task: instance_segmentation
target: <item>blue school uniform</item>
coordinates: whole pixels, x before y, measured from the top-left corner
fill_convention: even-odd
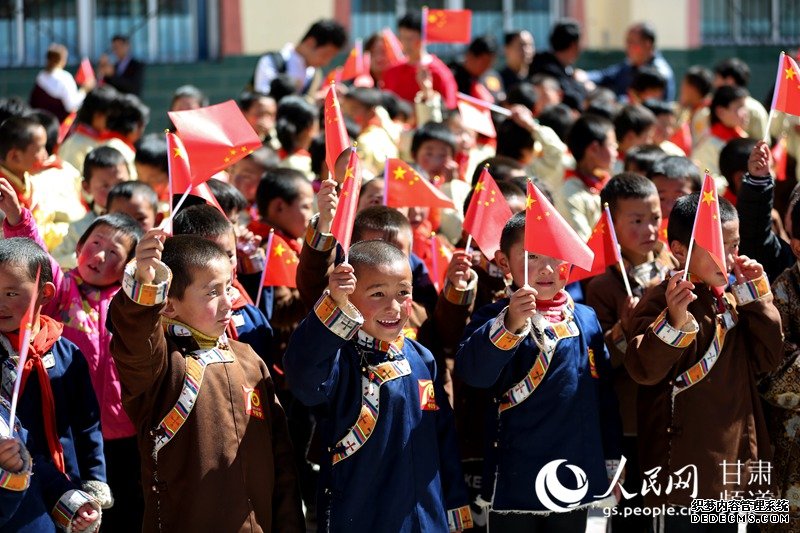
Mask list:
[[[273,334],[273,330],[264,314],[253,304],[248,304],[240,308],[232,310],[232,323],[236,330],[237,338],[240,342],[250,345],[253,349],[266,364],[271,367],[273,357],[269,349],[270,344]]]
[[[455,373],[470,386],[492,389],[496,409],[491,411],[483,481],[483,499],[490,503],[492,511],[528,513],[550,511],[536,493],[537,477],[545,465],[561,459],[584,470],[589,489],[578,501],[555,503],[562,508],[569,503],[575,508],[591,505],[613,505],[613,496],[598,498],[609,490],[609,478],[620,459],[621,425],[610,378],[611,368],[601,329],[593,309],[567,300],[564,321],[552,325],[540,314],[534,320],[534,328],[515,335],[505,329],[503,322],[509,301],[508,297],[477,311],[465,332],[465,339],[456,356]],[[580,488],[575,474],[562,464],[556,475],[562,485],[570,489]]]
[[[436,365],[430,352],[417,342],[401,337],[393,343],[378,341],[358,329],[363,320],[353,305],[343,312],[326,292],[309,315],[293,334],[284,358],[284,367],[290,388],[299,400],[310,406],[320,406],[325,412],[317,427],[328,451],[321,466],[318,495],[318,521],[322,531],[391,531],[395,532],[452,531],[471,527],[471,516],[456,445],[452,412],[443,389],[436,381]]]

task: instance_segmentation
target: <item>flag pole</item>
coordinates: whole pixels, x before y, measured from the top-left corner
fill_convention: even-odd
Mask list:
[[[389,167],[389,158],[386,158],[384,168],[384,185],[382,203],[383,206],[387,206],[388,198],[389,177],[388,173]]]
[[[693,225],[690,239],[685,263],[684,268],[683,281],[686,281],[688,278],[689,270],[689,266],[694,243],[694,238],[696,227],[697,222],[700,209],[700,204],[702,201],[702,196],[703,192],[702,189],[698,201],[697,208]],[[709,176],[709,171],[707,168],[704,175]]]
[[[608,204],[609,203],[604,203],[604,210],[609,224],[609,228],[618,262],[622,275],[628,297],[633,297],[627,273],[621,253],[621,249],[618,243],[616,235],[613,221]]]
[[[167,227],[171,222],[175,215],[180,209],[190,193],[194,186],[190,184],[186,191],[183,194],[173,209],[171,209],[170,215],[159,225],[159,229],[166,230]]]
[[[493,112],[506,116],[511,116],[512,112],[505,108],[471,96],[461,92],[457,93],[458,98],[475,105],[481,107],[488,109]]]
[[[472,236],[472,235],[468,233],[467,241],[465,247],[465,252],[468,256],[471,252]]]
[[[436,236],[436,232],[431,232],[430,237],[431,241],[430,248],[430,252],[432,255],[431,260],[431,264],[433,271],[431,275],[434,287],[439,293],[440,277],[438,261],[438,250]]]
[[[270,229],[270,231],[267,242],[265,247],[266,255],[264,265],[260,279],[257,297],[255,305],[258,309],[260,304],[261,296],[263,291],[263,287],[265,280],[271,252],[274,234],[274,229]]]
[[[427,29],[428,7],[423,5],[422,10],[421,39],[420,60],[420,65],[425,65],[424,60],[427,54]]]
[[[781,72],[783,67],[785,52],[781,51],[779,55],[779,61],[776,76],[775,86],[773,92],[773,97],[768,115],[768,120],[765,128],[764,141],[769,143],[770,137],[770,129],[776,103],[777,96],[779,92],[779,87],[781,80]]]
[[[29,346],[32,329],[33,310],[38,294],[38,290],[41,272],[41,268],[39,266],[35,280],[35,289],[28,310],[24,316],[25,324],[21,324],[19,353],[15,381],[12,394],[9,418],[9,437],[13,437],[14,420],[15,420],[24,368],[29,350]]]

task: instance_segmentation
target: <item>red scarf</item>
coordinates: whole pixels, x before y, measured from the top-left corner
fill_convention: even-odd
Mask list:
[[[549,322],[554,323],[560,322],[563,318],[563,309],[567,302],[567,293],[562,290],[556,294],[552,300],[536,300],[536,308],[537,312],[543,315]]]
[[[135,146],[122,134],[113,131],[109,131],[102,134],[99,139],[102,140],[118,139],[128,146],[132,151],[136,152]]]
[[[611,175],[607,172],[601,171],[597,171],[593,174],[589,175],[570,169],[565,174],[565,180],[574,177],[580,179],[592,194],[600,194],[600,192],[605,186],[611,178]]]
[[[253,303],[246,291],[237,278],[234,278],[232,285],[234,289],[238,290],[238,295],[232,303],[232,309],[235,311],[243,308],[248,305],[252,305]],[[226,331],[228,338],[235,340],[238,340],[238,334],[233,319],[228,324]]]
[[[75,131],[76,134],[79,133],[83,135],[92,139],[99,140],[101,139],[101,133],[89,126],[85,124],[79,123],[76,128]]]
[[[28,354],[23,370],[20,392],[21,396],[27,381],[33,371],[36,373],[40,386],[43,414],[43,423],[48,447],[55,465],[63,474],[66,470],[63,449],[59,439],[56,418],[55,405],[50,380],[42,358],[49,352],[57,340],[62,336],[63,324],[45,315],[39,315],[39,331],[31,338]],[[20,340],[20,332],[5,334],[13,347],[17,350]]]
[[[737,126],[733,128],[726,126],[719,122],[712,125],[710,129],[710,132],[713,136],[718,138],[726,143],[732,140],[746,137],[746,132]]]

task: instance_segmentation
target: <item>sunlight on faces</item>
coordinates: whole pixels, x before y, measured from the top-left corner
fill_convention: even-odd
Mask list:
[[[307,66],[316,68],[323,67],[329,64],[334,57],[339,53],[340,49],[332,44],[327,44],[323,46],[315,46],[312,51],[306,59],[307,63]]]
[[[405,55],[411,57],[415,57],[421,52],[421,32],[406,28],[398,28],[397,35]]]
[[[275,199],[270,203],[269,210],[269,218],[268,222],[277,228],[286,233],[292,238],[299,238],[304,235],[309,221],[314,213],[313,209],[314,195],[313,189],[311,184],[307,182],[303,182],[299,184],[298,196],[293,202],[289,203],[280,198]]]
[[[535,297],[539,300],[552,300],[560,290],[565,287],[569,272],[569,264],[561,260],[538,254],[528,254],[528,266],[529,284],[539,294]],[[508,256],[501,251],[497,252],[495,258],[498,265],[506,275],[511,274],[516,287],[523,287],[525,283],[524,270],[524,263],[526,254],[523,248],[523,239],[521,238],[510,247]]]
[[[722,274],[708,251],[695,243],[690,260],[689,272],[705,284],[716,287],[725,287],[728,283],[728,277]],[[740,239],[739,234],[739,220],[733,220],[722,224],[722,231],[725,254],[726,269],[729,274],[732,270],[735,260],[738,255]],[[673,253],[681,265],[685,265],[687,247],[674,240],[671,244]]]
[[[663,218],[668,219],[675,203],[678,199],[693,192],[690,181],[687,179],[683,180],[669,179],[665,177],[654,176],[652,180],[657,189],[660,203],[661,211]]]
[[[415,229],[421,225],[425,220],[427,220],[430,214],[430,207],[409,207],[407,215],[412,228]]]
[[[646,261],[649,254],[655,250],[658,242],[658,231],[661,221],[661,212],[659,199],[655,194],[643,199],[639,198],[617,199],[614,217],[614,224],[618,242],[625,257],[636,264],[640,264]]]
[[[101,168],[93,168],[91,171],[91,178],[89,182],[83,181],[83,189],[92,197],[95,204],[107,210],[107,199],[109,191],[117,184],[130,179],[129,171],[126,163],[121,163],[113,167]]]
[[[273,127],[274,129],[277,110],[277,104],[273,98],[265,96],[256,99],[247,111],[243,113],[247,121],[256,132],[262,138],[269,133]]]
[[[109,226],[103,224],[94,228],[83,244],[77,247],[77,267],[80,277],[88,284],[97,287],[107,287],[121,282],[129,253],[134,244],[131,238]]]
[[[232,271],[235,272],[237,267],[237,257],[236,238],[232,229],[229,233],[222,235],[203,237],[218,245],[227,255],[231,263]]]
[[[156,214],[157,206],[153,206],[143,194],[135,194],[129,199],[120,197],[116,198],[108,208],[108,213],[123,213],[128,215],[138,223],[145,233],[155,226]]]
[[[28,270],[24,266],[11,263],[2,263],[0,267],[0,332],[5,333],[15,332],[19,330],[20,323],[36,290],[35,279],[30,277]],[[34,318],[38,315],[39,308],[53,297],[55,290],[53,283],[47,282],[38,295]]]
[[[635,66],[640,66],[645,64],[652,57],[654,44],[644,38],[641,33],[637,28],[632,28],[627,32],[625,44],[626,44],[626,55],[631,63]]]
[[[383,204],[384,184],[383,179],[375,178],[364,186],[363,192],[359,195],[359,202],[357,208],[357,213],[368,207],[375,206],[379,206]]]
[[[218,337],[222,335],[231,319],[232,315],[232,306],[231,291],[233,275],[230,261],[220,259],[211,260],[204,268],[192,272],[192,281],[185,290],[182,298],[168,297],[166,306],[163,312],[165,316],[188,325],[204,334],[214,337]]]
[[[171,105],[170,111],[182,111],[199,109],[201,106],[201,102],[196,98],[192,96],[180,96],[174,100],[174,101]]]
[[[445,168],[445,165],[451,161],[454,155],[451,146],[442,141],[436,140],[427,140],[419,148],[415,157],[415,161],[423,171],[427,173],[431,179],[435,176],[442,174]]]
[[[746,128],[749,122],[749,112],[745,104],[745,98],[738,98],[730,103],[727,107],[719,106],[715,108],[717,117],[722,124],[730,128],[737,127],[744,129]]]
[[[169,177],[168,173],[163,171],[160,167],[144,164],[137,162],[135,165],[137,173],[137,180],[145,183],[155,190],[159,199],[164,201],[169,199]]]
[[[610,129],[607,134],[604,143],[594,142],[587,149],[585,159],[587,155],[592,168],[610,171],[616,162],[618,154],[618,145],[616,135],[613,129]]]
[[[15,173],[21,174],[25,172],[33,172],[41,168],[48,157],[46,146],[47,139],[45,130],[42,126],[36,125],[33,130],[33,134],[31,142],[25,149],[12,148],[7,154],[4,163],[7,168]]]
[[[263,167],[250,158],[246,157],[235,164],[231,167],[232,183],[242,194],[248,202],[252,203],[256,201],[257,187],[265,171]]]
[[[377,339],[389,342],[394,341],[400,334],[408,319],[408,308],[406,302],[412,298],[412,277],[409,262],[397,260],[376,267],[354,266],[357,281],[354,293],[348,298],[364,317],[363,331]]]
[[[458,113],[453,113],[447,121],[448,129],[455,135],[456,141],[456,148],[457,152],[467,152],[477,146],[477,134],[472,130],[465,127],[461,115]]]

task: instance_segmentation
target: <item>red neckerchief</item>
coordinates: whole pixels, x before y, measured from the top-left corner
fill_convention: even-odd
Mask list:
[[[611,177],[608,172],[600,171],[595,171],[596,175],[587,175],[576,170],[570,169],[565,173],[565,180],[574,177],[580,179],[592,194],[600,194],[600,192],[605,186],[607,184]]]
[[[128,146],[132,151],[136,152],[135,146],[128,141],[122,134],[115,132],[109,131],[101,134],[100,139],[105,140],[118,139]]]
[[[730,202],[735,206],[737,202],[737,195],[728,187],[723,195],[723,199],[724,198]]]
[[[552,300],[536,300],[536,311],[541,314],[550,322],[555,323],[560,322],[563,318],[563,309],[567,302],[567,293],[561,289]]]
[[[718,138],[726,143],[732,140],[746,137],[746,133],[740,127],[731,128],[719,122],[712,125],[710,129],[710,132],[713,136]]]
[[[39,169],[37,173],[49,169],[63,169],[63,160],[56,155],[52,155],[45,161]]]
[[[304,149],[300,149],[293,152],[289,153],[281,147],[277,153],[280,160],[284,160],[291,156],[297,155],[302,156],[311,157],[310,152]]]
[[[463,181],[467,181],[466,173],[469,161],[469,151],[460,151],[455,154],[454,159],[458,165],[459,179]]]
[[[82,123],[79,123],[75,129],[75,133],[79,133],[85,136],[93,139],[100,140],[101,136],[101,133],[89,126]]]
[[[39,331],[30,340],[29,350],[23,371],[20,389],[21,394],[31,373],[35,371],[39,382],[43,412],[43,423],[48,447],[55,465],[63,474],[66,470],[63,449],[59,439],[56,421],[55,404],[50,380],[42,358],[49,352],[56,341],[60,338],[63,331],[63,324],[45,315],[39,315]],[[5,334],[14,349],[19,349],[20,332]]]

